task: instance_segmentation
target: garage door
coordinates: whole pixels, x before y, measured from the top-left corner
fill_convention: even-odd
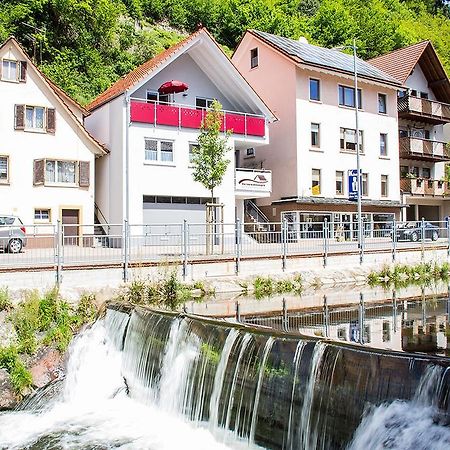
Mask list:
[[[204,223],[206,219],[206,208],[204,204],[173,204],[143,203],[143,220],[144,224],[181,224],[185,219],[190,223]]]

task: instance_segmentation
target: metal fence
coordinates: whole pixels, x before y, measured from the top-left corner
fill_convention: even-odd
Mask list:
[[[186,277],[188,263],[198,261],[233,260],[238,274],[242,258],[272,257],[279,260],[284,270],[291,256],[320,256],[325,267],[329,256],[339,254],[356,254],[363,263],[365,253],[383,252],[391,254],[394,262],[400,250],[421,250],[423,258],[425,249],[444,248],[450,253],[450,224],[446,222],[373,222],[364,224],[361,245],[358,244],[358,231],[354,226],[344,227],[324,222],[320,223],[302,222],[245,223],[238,221],[234,223],[198,223],[148,224],[121,224],[63,225],[58,221],[56,225],[42,224],[25,225],[26,233],[19,238],[23,240],[23,249],[18,253],[11,253],[10,240],[18,235],[18,227],[0,226],[0,270],[10,270],[54,268],[60,281],[62,269],[97,266],[101,265],[122,266],[126,281],[130,265],[167,262],[181,264]]]

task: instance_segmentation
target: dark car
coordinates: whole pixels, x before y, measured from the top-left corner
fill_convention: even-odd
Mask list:
[[[416,242],[422,239],[422,222],[408,222],[405,224],[399,224],[396,229],[396,236],[398,241],[409,241]],[[428,222],[424,222],[424,239],[430,239],[435,242],[439,237],[439,227]]]

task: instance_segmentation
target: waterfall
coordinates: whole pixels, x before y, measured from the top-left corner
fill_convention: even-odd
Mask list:
[[[374,450],[387,447],[395,449],[416,450],[422,449],[447,450],[450,446],[449,414],[444,414],[438,410],[438,403],[444,397],[448,397],[448,390],[444,392],[445,387],[444,382],[450,373],[449,366],[445,369],[438,366],[429,366],[423,374],[413,399],[409,401],[397,401],[374,408],[366,416],[356,431],[355,436],[349,447],[349,450]]]
[[[388,443],[391,449],[421,448],[433,434],[433,449],[448,447],[447,417],[450,372],[448,359],[373,350],[357,346],[336,344],[312,338],[301,338],[254,328],[230,325],[224,322],[156,312],[140,307],[127,311],[111,306],[104,317],[78,336],[70,346],[66,378],[57,388],[42,390],[19,411],[0,413],[0,448],[92,449],[99,448],[170,450],[181,448],[185,450],[254,449],[258,448],[294,450],[339,449],[377,449]]]

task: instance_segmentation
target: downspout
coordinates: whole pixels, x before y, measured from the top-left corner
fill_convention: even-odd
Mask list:
[[[129,202],[130,204],[129,197],[129,138],[130,116],[130,96],[128,92],[126,92],[125,95],[126,115],[125,122],[126,127],[125,132],[125,162],[124,167],[125,189],[125,219],[129,224],[129,217],[130,209]]]

